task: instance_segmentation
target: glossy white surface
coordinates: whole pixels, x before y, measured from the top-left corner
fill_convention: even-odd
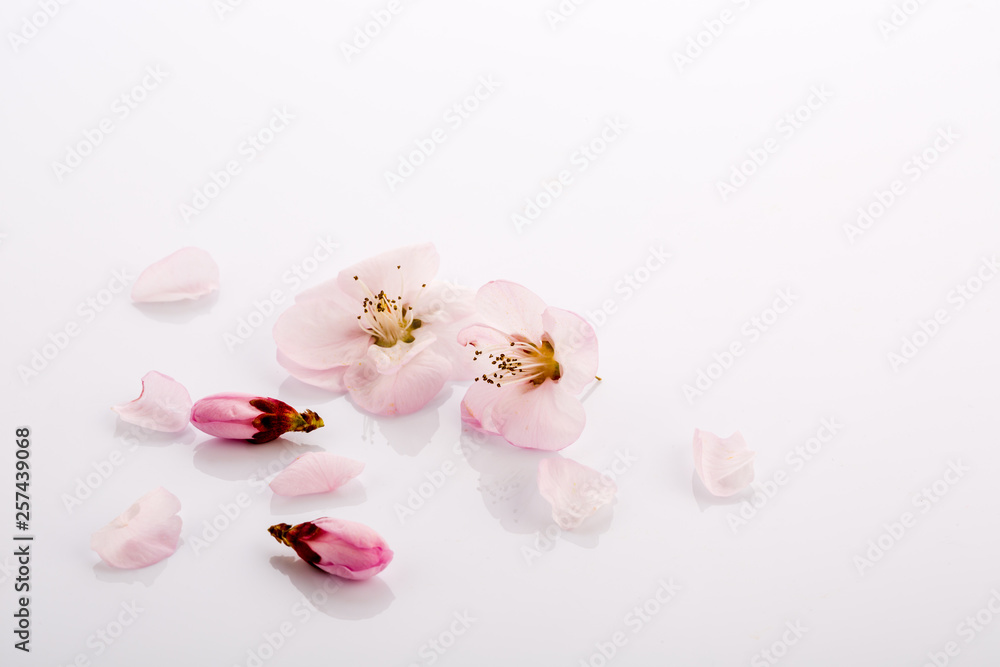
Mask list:
[[[959,283],[974,289],[1000,248],[997,5],[984,1],[926,3],[885,39],[878,25],[893,14],[893,3],[587,1],[552,29],[546,3],[401,2],[388,25],[349,63],[340,46],[388,3],[242,3],[223,15],[210,0],[154,8],[140,3],[68,3],[17,49],[8,36],[2,63],[0,243],[4,384],[0,590],[3,665],[558,665],[923,665],[932,653],[954,665],[993,665],[1000,659],[1000,621],[987,606],[1000,589],[996,425],[1000,281],[986,280],[972,299],[957,296]],[[464,386],[452,386],[417,415],[396,419],[366,417],[348,402],[292,380],[276,362],[270,327],[295,293],[374,253],[430,239],[442,253],[442,277],[472,287],[499,277],[521,282],[550,303],[586,314],[598,325],[603,382],[585,399],[589,422],[580,441],[558,454],[600,469],[617,466],[618,500],[572,533],[558,533],[534,483],[543,456],[463,432],[457,414]],[[141,376],[153,368],[182,381],[195,398],[224,390],[268,394],[323,415],[327,428],[260,447],[216,441],[191,428],[174,437],[134,431],[107,408],[138,396]],[[307,567],[266,533],[268,525],[323,515],[362,521],[382,533],[397,557],[380,576],[364,584],[343,584]],[[182,500],[182,545],[173,557],[144,571],[112,572],[88,549],[89,535],[159,484]],[[188,244],[209,250],[221,267],[221,290],[202,302],[135,306],[115,281]],[[757,484],[772,495],[743,526],[734,520],[752,494],[710,498],[694,473],[691,440],[696,427],[725,436],[738,429],[756,453]],[[12,649],[14,428],[32,428],[32,653]],[[259,481],[299,453],[325,450],[367,462],[363,475],[329,497],[276,498]],[[444,142],[393,191],[383,173],[434,135]],[[203,210],[185,222],[181,209],[232,160],[240,170]],[[104,119],[113,130],[61,181],[54,167]],[[563,172],[563,190],[534,222],[518,229],[511,216],[523,209]],[[845,227],[897,181],[890,209],[852,241]],[[890,357],[937,312],[942,323],[909,362],[894,370]],[[16,34],[46,3],[15,2],[0,10],[0,26]],[[763,150],[768,160],[724,201],[716,184]],[[680,72],[673,56],[702,31],[721,29],[702,54]],[[25,382],[17,371],[44,350],[53,358]],[[602,134],[614,140],[592,161],[579,148]],[[717,376],[700,397],[684,396],[701,371]],[[936,143],[943,151],[925,171],[910,160]],[[423,490],[424,504],[402,522],[396,508]],[[273,123],[275,137],[258,151],[246,138]],[[794,451],[819,433],[828,440],[808,460]],[[880,538],[890,549],[869,567],[858,562]],[[736,342],[742,351],[727,370],[710,366]],[[449,109],[479,92],[467,119]],[[72,323],[78,327],[62,349],[47,348]]]

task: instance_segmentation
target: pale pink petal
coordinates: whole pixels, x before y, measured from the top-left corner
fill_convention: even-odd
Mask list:
[[[366,358],[375,365],[376,369],[380,374],[389,375],[397,373],[417,355],[437,342],[437,337],[428,331],[421,329],[414,334],[414,343],[399,343],[388,348],[372,345],[367,348]]]
[[[310,522],[325,531],[316,539],[308,542],[308,545],[321,559],[317,566],[328,572],[348,579],[357,580],[367,579],[381,572],[391,561],[394,555],[379,535],[369,527],[359,523],[331,518],[321,518]]]
[[[420,409],[439,393],[451,371],[449,362],[431,349],[426,349],[399,368],[397,372],[390,374],[379,373],[375,364],[367,359],[349,368],[344,379],[352,398],[357,405],[368,412],[381,415],[405,415]]]
[[[614,499],[617,489],[615,482],[609,477],[593,469],[568,459],[550,458],[539,461],[538,484],[540,494],[551,504],[553,518],[562,530],[570,530],[578,526],[601,507],[609,503]]]
[[[510,334],[514,334],[534,342],[539,342],[543,333],[542,314],[546,308],[545,304],[537,295],[520,285],[506,281],[493,281],[481,287],[477,294],[476,303],[478,310],[488,323]]]
[[[571,394],[576,395],[595,379],[598,363],[598,347],[596,334],[592,326],[584,319],[569,311],[550,307],[545,310],[542,317],[545,330],[549,336],[554,348],[556,361],[560,364],[561,374],[558,383]]]
[[[735,494],[748,486],[754,479],[754,464],[755,453],[749,449],[742,435],[738,431],[724,440],[711,433],[696,429],[693,444],[693,450],[695,466],[698,475],[709,491],[716,496],[725,497]]]
[[[188,424],[192,403],[190,395],[184,386],[170,377],[152,370],[142,378],[142,390],[140,396],[133,401],[111,407],[124,421],[148,429],[165,432],[175,432],[183,430]]]
[[[392,250],[362,261],[342,271],[337,278],[337,283],[343,292],[357,301],[360,314],[360,304],[365,296],[370,296],[367,289],[376,294],[383,290],[390,298],[397,299],[401,297],[402,301],[414,305],[425,285],[431,283],[438,271],[439,263],[439,256],[433,244],[426,243]]]
[[[494,407],[501,397],[502,388],[479,381],[472,384],[467,391],[461,405],[461,416],[463,422],[488,433],[499,434],[492,416]],[[511,388],[512,392],[516,388]]]
[[[325,370],[350,364],[363,357],[371,341],[371,336],[359,327],[357,316],[361,311],[360,302],[357,313],[346,311],[335,300],[311,297],[301,300],[297,299],[296,303],[282,313],[273,329],[273,336],[281,353],[299,366],[313,370]]]
[[[132,287],[131,295],[132,301],[140,303],[167,302],[198,298],[219,289],[219,269],[213,258],[204,250],[193,247],[185,247],[147,267],[138,277]]]
[[[417,315],[423,323],[423,328],[432,328],[439,340],[434,350],[451,363],[452,373],[449,379],[453,381],[470,381],[476,374],[476,367],[473,361],[473,356],[457,340],[458,333],[479,320],[480,316],[476,308],[474,291],[447,281],[436,281],[429,283],[414,306]]]
[[[342,393],[347,391],[343,378],[347,369],[346,365],[328,369],[318,370],[307,368],[298,364],[292,360],[279,349],[277,353],[277,359],[280,365],[286,369],[291,375],[302,382],[334,392]]]
[[[493,407],[492,418],[498,432],[510,443],[520,447],[553,451],[562,449],[578,439],[585,425],[586,416],[580,401],[561,388],[559,383],[548,380],[539,385],[509,385],[497,390],[501,396]]]
[[[336,489],[357,476],[363,471],[365,463],[326,452],[310,452],[295,460],[270,482],[270,487],[275,494],[286,496],[295,496],[328,492]]]
[[[509,344],[512,339],[508,334],[492,326],[481,324],[478,324],[466,327],[459,331],[457,335],[457,340],[460,345],[467,346],[469,345],[481,348],[491,346]],[[473,353],[469,352],[470,358]]]
[[[142,497],[122,514],[92,535],[90,547],[110,566],[127,569],[136,569],[154,564],[173,554],[177,548],[182,522],[177,513],[181,507],[178,499],[166,489],[159,487]]]

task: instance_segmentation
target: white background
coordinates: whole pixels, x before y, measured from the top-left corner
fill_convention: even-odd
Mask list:
[[[603,665],[598,647],[620,631],[626,640],[608,664],[708,666],[771,664],[759,654],[777,643],[782,665],[921,665],[952,640],[960,651],[948,664],[991,666],[1000,659],[1000,618],[970,636],[958,627],[1000,591],[996,422],[1000,283],[988,282],[959,309],[955,291],[1000,250],[997,5],[987,0],[905,2],[915,13],[886,35],[890,0],[727,2],[591,0],[553,27],[548,3],[403,2],[389,24],[349,61],[341,48],[387,3],[246,2],[222,14],[210,0],[184,3],[70,2],[44,22],[39,3],[16,0],[0,11],[1,128],[0,271],[3,288],[3,542],[13,537],[14,428],[32,428],[32,654],[13,650],[13,546],[1,548],[3,665],[253,665],[267,634],[293,630],[265,665],[508,665]],[[619,478],[619,500],[572,534],[544,537],[552,521],[534,483],[539,454],[463,433],[457,411],[465,387],[453,385],[416,416],[372,419],[343,399],[296,382],[277,364],[270,327],[294,294],[377,252],[429,239],[443,256],[441,277],[473,288],[498,277],[521,282],[551,304],[587,314],[598,326],[603,381],[585,401],[589,421],[580,441],[558,454],[602,470],[618,457],[635,460]],[[327,428],[258,447],[216,441],[190,428],[176,437],[145,433],[120,422],[108,407],[139,395],[139,378],[153,368],[180,380],[196,398],[220,391],[259,392],[320,412]],[[360,521],[380,531],[397,555],[380,577],[325,593],[327,581],[267,535],[266,526],[325,515]],[[182,501],[182,545],[174,556],[144,571],[112,571],[89,550],[89,535],[159,484]],[[693,429],[742,433],[757,456],[757,481],[787,479],[744,526],[732,521],[752,492],[725,501],[709,498],[692,471]],[[187,244],[206,248],[221,265],[222,289],[206,301],[140,308],[108,285]],[[368,463],[362,476],[332,496],[280,500],[249,482],[303,451],[337,452]],[[439,126],[447,138],[402,185],[390,190],[384,174]],[[574,180],[532,223],[518,230],[511,217],[565,168]],[[187,222],[180,209],[231,159],[242,172]],[[449,461],[456,471],[403,523],[393,508]],[[615,117],[628,127],[581,173],[573,156]],[[239,147],[268,122],[277,107],[295,117],[251,162]],[[724,201],[718,186],[771,137],[777,150]],[[940,309],[948,319],[911,359],[895,369],[889,358]],[[896,179],[905,190],[862,235],[844,231]],[[753,342],[743,327],[769,308],[780,290],[791,290],[795,304]],[[456,129],[443,116],[476,89],[481,76],[500,84]],[[114,129],[68,174],[55,167],[106,117]],[[243,493],[251,502],[206,549],[193,549],[205,528]],[[906,164],[949,128],[958,137],[916,181]],[[785,457],[816,434],[823,418],[844,426],[802,466]],[[969,468],[927,511],[913,499],[958,463]],[[141,86],[148,66],[167,74],[124,118],[115,100]],[[476,619],[442,656],[426,644],[447,635],[456,612]],[[113,631],[124,602],[143,611],[109,646],[95,633]],[[709,364],[736,340],[746,349],[723,373]],[[683,389],[710,369],[719,379],[690,401]],[[648,603],[664,579],[681,587],[669,604]],[[908,511],[916,522],[897,540],[882,533]],[[870,567],[858,564],[880,537],[892,547]],[[787,621],[809,628],[796,644],[781,650]],[[262,324],[238,345],[225,342],[247,318]],[[683,67],[675,59],[699,35],[705,48]],[[644,269],[652,247],[672,256],[658,271]],[[313,261],[320,238],[339,245],[327,261]],[[106,480],[93,475],[116,451],[123,458]],[[80,328],[61,350],[51,347],[69,323]],[[658,612],[636,627],[632,609],[645,604]],[[780,122],[797,111],[804,120],[789,137]],[[830,99],[806,108],[813,88],[829,91]],[[18,372],[45,350],[37,376]]]

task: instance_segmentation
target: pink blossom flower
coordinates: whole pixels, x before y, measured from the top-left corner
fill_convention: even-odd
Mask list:
[[[499,435],[518,447],[558,451],[576,441],[582,432],[586,419],[582,405],[577,397],[595,377],[598,360],[597,338],[593,328],[579,316],[568,311],[547,306],[540,298],[522,286],[507,281],[494,281],[482,287],[476,295],[476,307],[487,322],[464,328],[458,335],[459,343],[473,348],[480,375],[464,396],[462,404],[462,420],[483,431]]]
[[[453,336],[472,312],[471,293],[432,281],[438,270],[439,256],[431,243],[394,250],[364,261],[341,272],[336,279],[301,293],[275,324],[273,333],[278,349],[278,361],[297,379],[332,391],[349,392],[355,404],[369,412],[382,415],[409,414],[423,407],[440,391],[447,379],[469,379],[467,365],[459,362],[461,350]]]
[[[383,570],[391,561],[394,554],[376,532],[363,524],[345,520],[324,517],[292,526],[283,523],[269,527],[269,533],[278,541],[293,548],[300,558],[323,571],[348,579],[361,580],[371,578]]]
[[[167,302],[198,298],[218,289],[219,285],[219,269],[213,258],[204,250],[193,247],[185,247],[147,267],[138,277],[133,285],[131,297],[134,302],[141,303]]]
[[[269,486],[276,495],[295,496],[328,492],[336,489],[359,475],[366,465],[362,462],[325,452],[309,452],[298,458],[290,464],[271,481]]]
[[[111,407],[123,421],[148,429],[164,432],[177,432],[183,430],[187,425],[191,411],[192,403],[190,395],[184,386],[172,378],[156,371],[151,371],[142,377],[142,390],[139,397],[129,402]]]
[[[176,514],[180,509],[180,501],[166,489],[159,487],[144,496],[107,525],[94,533],[91,538],[91,547],[105,562],[114,567],[128,569],[142,568],[156,563],[173,554],[177,548],[182,521]]]
[[[201,399],[194,404],[190,414],[190,421],[199,430],[219,438],[245,440],[258,444],[267,443],[290,431],[310,432],[324,426],[324,422],[315,412],[308,410],[301,413],[280,400],[239,393],[220,393]]]
[[[696,429],[694,434],[693,449],[696,472],[712,495],[723,497],[731,496],[745,488],[753,481],[755,452],[751,451],[740,432],[736,432],[727,438],[720,438],[714,434]]]

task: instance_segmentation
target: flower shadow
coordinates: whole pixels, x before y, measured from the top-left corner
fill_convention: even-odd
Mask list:
[[[212,438],[197,445],[194,450],[193,463],[196,468],[208,475],[229,481],[245,481],[252,477],[263,479],[282,470],[295,459],[309,452],[325,451],[321,447],[314,445],[302,445],[280,437],[272,442],[256,445],[241,441]]]
[[[113,567],[101,560],[92,568],[97,581],[130,585],[138,583],[146,587],[152,586],[156,579],[165,571],[168,558],[148,567],[136,569],[122,569]]]
[[[395,601],[395,596],[386,583],[377,577],[362,581],[346,580],[324,572],[293,556],[276,556],[269,559],[272,567],[286,576],[316,610],[330,617],[345,620],[358,620],[372,618],[384,612]]]
[[[550,507],[538,492],[537,484],[538,464],[541,459],[560,456],[554,452],[530,450],[514,447],[498,436],[487,435],[468,427],[463,427],[460,441],[461,451],[471,467],[479,473],[479,490],[486,508],[505,530],[512,533],[523,534],[535,532],[552,523]]]
[[[365,487],[357,480],[353,480],[332,492],[312,494],[291,497],[274,494],[271,500],[270,507],[272,515],[307,513],[359,505],[364,503],[367,499]]]
[[[185,324],[200,316],[209,314],[219,300],[219,289],[210,294],[195,300],[186,300],[158,303],[132,303],[136,308],[145,315],[156,321],[171,324]]]
[[[753,495],[753,489],[749,487],[740,492],[728,497],[721,497],[711,494],[698,476],[697,471],[692,471],[692,493],[700,511],[703,512],[708,508],[714,506],[723,506],[739,504],[748,499]]]
[[[190,445],[196,437],[194,429],[188,426],[181,432],[165,432],[144,428],[125,421],[118,417],[115,425],[114,438],[128,445],[137,445],[163,447],[176,444],[185,445]]]
[[[434,436],[440,428],[440,408],[448,402],[452,394],[452,389],[448,386],[423,408],[415,413],[399,416],[378,416],[367,413],[356,407],[365,417],[362,438],[370,442],[374,441],[374,428],[376,424],[380,434],[385,438],[388,445],[401,455],[415,457],[428,445],[432,442]]]

